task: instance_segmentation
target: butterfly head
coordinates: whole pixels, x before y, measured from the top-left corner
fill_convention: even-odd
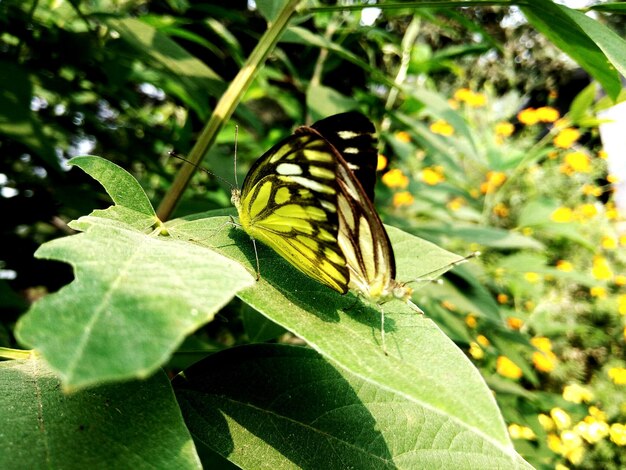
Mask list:
[[[392,280],[390,287],[391,295],[395,298],[406,302],[410,299],[413,293],[413,289],[407,286],[406,283],[400,283],[394,280]]]

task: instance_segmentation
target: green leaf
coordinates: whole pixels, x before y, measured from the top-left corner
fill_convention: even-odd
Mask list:
[[[220,96],[225,89],[225,85],[220,77],[203,62],[190,54],[167,36],[148,24],[136,18],[128,18],[116,19],[108,17],[105,20],[108,25],[118,33],[123,40],[141,54],[146,62],[163,73],[173,83],[179,84],[170,88],[170,92],[177,95],[203,119],[207,118],[207,93],[215,97]]]
[[[249,341],[253,343],[262,342],[274,339],[285,333],[286,330],[282,327],[276,324],[246,304],[243,304],[242,317],[244,328],[248,337]]]
[[[511,443],[492,440],[479,429],[469,428],[454,414],[429,406],[427,402],[442,401],[429,395],[426,386],[418,396],[406,394],[392,388],[372,383],[341,368],[334,367],[311,349],[280,345],[257,345],[232,349],[219,353],[192,367],[173,382],[186,421],[199,446],[208,446],[242,468],[442,468],[466,469],[494,467],[511,468],[530,468],[515,452]],[[470,401],[474,386],[483,381],[476,375],[477,380],[466,383],[466,400]],[[429,358],[424,357],[416,367],[426,369],[430,367]],[[450,381],[455,377],[450,369]]]
[[[71,159],[68,164],[77,166],[96,180],[100,182],[115,204],[135,211],[147,216],[156,217],[156,214],[148,198],[142,188],[134,177],[115,164],[105,159],[91,156],[84,156]]]
[[[452,139],[452,144],[456,146],[461,150],[465,150],[476,159],[476,147],[473,138],[473,134],[466,122],[458,112],[451,108],[447,101],[439,94],[427,90],[423,88],[411,88],[403,91],[409,95],[426,105],[426,110],[430,115],[444,120],[452,125],[457,135],[464,138],[464,142],[458,142],[458,138]]]
[[[581,120],[592,118],[593,103],[594,103],[597,90],[596,83],[592,82],[586,87],[576,96],[571,105],[568,114],[568,116],[572,123],[580,126]]]
[[[482,227],[457,224],[453,226],[450,225],[439,228],[433,228],[433,233],[444,233],[450,237],[458,237],[470,243],[476,243],[486,247],[500,249],[543,249],[544,245],[536,239],[522,235],[518,233],[495,227]]]
[[[307,106],[311,112],[311,115],[314,121],[318,120],[324,117],[343,112],[358,109],[358,102],[351,98],[345,96],[332,88],[326,87],[322,85],[312,85],[308,87],[306,96]]]
[[[498,304],[494,300],[493,296],[473,273],[470,265],[462,265],[455,268],[455,270],[447,275],[441,284],[431,283],[421,288],[425,293],[440,302],[447,301],[453,304],[459,311],[469,313],[476,315],[492,322],[496,325],[502,326],[502,320]]]
[[[0,468],[161,468],[197,469],[201,467],[193,442],[186,427],[166,376],[162,371],[145,381],[103,386],[69,395],[63,393],[58,379],[42,360],[34,358],[30,360],[0,362],[0,382],[2,386],[0,397],[0,420],[3,424],[0,442]]]
[[[626,43],[616,34],[605,26],[577,11],[550,1],[542,1],[520,6],[529,22],[557,46],[600,82],[608,95],[616,99],[621,89],[620,78],[617,69],[626,77]]]
[[[144,233],[149,233],[153,232],[162,225],[143,189],[133,176],[117,165],[105,159],[94,156],[81,156],[70,159],[69,164],[77,166],[101,183],[115,204],[104,210],[96,210],[89,214],[67,224],[73,229],[79,231],[88,231],[93,225],[110,226],[117,228],[123,227],[140,231]]]
[[[27,314],[20,319],[16,329],[16,337],[41,352],[51,366],[57,371],[68,388],[84,387],[95,383],[148,376],[166,361],[187,335],[214,318],[215,313],[231,299],[238,290],[253,284],[253,278],[243,267],[211,250],[186,241],[156,234],[147,235],[118,218],[140,213],[126,206],[113,206],[117,211],[96,211],[79,223],[87,232],[51,241],[41,246],[36,253],[36,257],[67,262],[74,267],[75,279],[71,284],[35,303]],[[117,166],[93,157],[85,157],[78,162],[92,171],[115,198],[137,208],[143,208],[137,197],[139,186],[130,183],[130,176]]]
[[[59,161],[53,149],[53,145],[44,133],[44,127],[36,114],[30,108],[33,93],[30,76],[20,66],[0,60],[0,112],[0,134],[23,144],[32,151],[51,168],[59,170]]]
[[[264,245],[257,244],[262,278],[254,287],[240,292],[238,296],[268,318],[307,341],[309,345],[341,367],[371,383],[419,401],[432,408],[452,416],[470,430],[503,447],[509,446],[509,438],[492,396],[467,358],[427,317],[420,316],[399,300],[384,304],[388,355],[383,352],[380,341],[380,307],[369,305],[350,294],[343,296],[306,277]],[[254,269],[254,253],[248,236],[241,230],[227,230],[228,218],[214,217],[191,221],[179,220],[168,223],[168,231],[175,237],[195,239],[199,243],[209,244],[222,253]],[[400,281],[431,277],[433,273],[442,274],[461,258],[430,243],[391,227],[387,227],[395,251]]]
[[[619,0],[610,3],[593,5],[586,7],[591,10],[611,12],[611,13],[626,14],[626,4],[621,2]]]

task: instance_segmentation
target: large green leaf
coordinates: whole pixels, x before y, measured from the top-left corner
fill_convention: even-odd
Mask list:
[[[218,75],[204,63],[189,53],[168,37],[150,25],[136,18],[123,18],[119,19],[107,18],[106,23],[117,32],[124,41],[138,52],[148,64],[161,71],[164,76],[169,79],[169,92],[177,95],[202,118],[206,118],[206,103],[208,99],[207,95],[218,96],[224,91],[226,86]],[[166,82],[159,85],[165,86]]]
[[[129,208],[145,209],[143,192],[129,180],[130,176],[117,166],[96,157],[85,157],[77,162],[100,179],[117,201],[126,201],[127,206],[117,205],[106,211],[96,211],[73,226],[87,232],[46,243],[35,253],[37,257],[70,263],[74,267],[76,279],[69,285],[35,303],[17,325],[16,334],[20,341],[38,350],[59,374],[67,387],[81,387],[101,382],[148,376],[165,362],[187,335],[214,318],[215,313],[231,299],[237,291],[252,284],[254,279],[238,264],[209,249],[190,242],[159,235],[160,229],[148,235],[134,226],[139,219],[141,228],[156,217]]]
[[[192,367],[174,382],[176,393],[188,426],[199,447],[207,446],[243,468],[445,468],[464,469],[487,468],[530,468],[515,452],[511,443],[492,440],[479,428],[469,428],[455,415],[427,404],[437,400],[425,391],[422,395],[413,396],[370,382],[343,369],[332,366],[312,350],[300,347],[273,345],[257,345],[232,349],[217,354]],[[468,394],[463,397],[471,403],[471,392],[478,382],[472,381],[466,383]],[[431,367],[428,357],[423,357],[417,366],[424,369]],[[454,370],[447,370],[453,382]],[[414,376],[411,380],[418,382],[421,378]]]
[[[145,381],[103,386],[69,395],[63,393],[58,379],[41,359],[34,358],[29,360],[0,362],[0,417],[2,438],[0,442],[0,469],[41,469],[128,468],[159,468],[200,469],[201,465],[166,376],[161,372]]]
[[[626,76],[626,42],[605,26],[577,11],[563,5],[559,5],[551,1],[536,1],[520,7],[530,23],[601,83],[607,94],[616,100],[621,88],[621,84],[618,71]]]
[[[477,371],[461,351],[426,317],[417,314],[402,302],[394,301],[384,305],[386,319],[385,326],[388,355],[381,349],[380,308],[366,304],[351,294],[343,296],[306,277],[266,247],[257,244],[262,279],[252,288],[241,291],[238,296],[273,321],[306,340],[308,344],[336,364],[368,382],[421,403],[426,407],[454,417],[463,427],[502,448],[509,446],[509,438],[492,396]],[[167,225],[171,236],[194,240],[210,246],[254,270],[254,253],[248,236],[240,230],[228,228],[228,217],[214,217],[190,221],[176,220]],[[399,279],[404,281],[446,272],[460,257],[399,230],[388,227],[397,258]]]

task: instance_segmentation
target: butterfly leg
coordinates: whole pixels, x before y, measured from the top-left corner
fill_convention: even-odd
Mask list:
[[[251,237],[251,238],[253,245],[255,255],[256,265],[256,281],[259,281],[261,276],[260,271],[260,266],[257,249],[255,239]]]
[[[381,313],[381,338],[382,348],[385,355],[388,356],[388,353],[386,348],[385,331],[384,325],[385,321],[385,316],[384,309],[382,305],[379,305],[379,306]]]

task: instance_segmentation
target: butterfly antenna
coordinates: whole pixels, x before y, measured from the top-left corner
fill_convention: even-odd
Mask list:
[[[174,151],[169,151],[167,155],[185,162],[195,167],[199,170],[205,172],[205,173],[218,179],[232,188],[233,188],[232,183],[226,180],[220,176],[193,162],[181,156]]]
[[[449,264],[444,267],[432,271],[420,276],[420,278],[405,282],[404,285],[415,282],[428,282],[437,281],[439,276],[444,273],[441,273],[442,270],[448,270],[445,268],[451,269],[455,267],[460,264],[462,264],[473,258],[481,256],[481,251],[476,251],[464,257]],[[414,306],[420,311],[419,307]]]
[[[238,136],[238,125],[235,125],[235,133],[234,154],[234,171],[235,187],[239,189],[237,174],[237,156]]]
[[[406,300],[406,301],[410,308],[411,308],[417,312],[418,314],[423,315],[426,313],[419,307],[409,299]]]

